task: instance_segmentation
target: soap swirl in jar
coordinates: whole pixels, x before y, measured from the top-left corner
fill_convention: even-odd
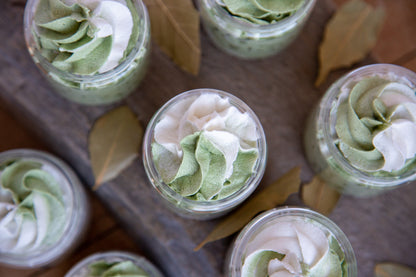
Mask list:
[[[373,76],[361,80],[353,85],[352,89],[348,89],[340,95],[341,102],[338,107],[336,124],[335,128],[339,139],[336,144],[344,156],[355,167],[361,170],[374,173],[381,172],[397,174],[408,169],[415,160],[416,150],[416,100],[415,91],[407,85],[378,76]]]
[[[81,75],[91,75],[106,72],[116,67],[132,50],[138,38],[138,16],[134,9],[131,0],[40,0],[34,18],[37,27],[35,31],[38,47],[43,55],[58,69]]]
[[[0,172],[1,181],[0,194],[0,252],[21,253],[52,245],[61,238],[67,221],[67,215],[64,204],[63,195],[58,182],[50,173],[42,169],[42,164],[34,161],[22,160],[18,160],[4,167]]]
[[[299,10],[304,4],[306,0],[293,0],[289,1],[283,0],[272,0],[274,1],[266,0],[216,0],[217,3],[225,9],[236,18],[247,22],[261,25],[272,24],[284,19],[290,16]]]
[[[152,153],[157,168],[164,182],[168,184],[172,189],[181,195],[193,200],[198,200],[202,201],[223,199],[231,195],[243,187],[247,180],[253,173],[253,169],[258,157],[257,141],[258,135],[255,123],[248,113],[243,113],[230,103],[228,99],[212,93],[206,93],[196,97],[191,97],[176,104],[169,109],[164,116],[155,126],[155,141],[152,145]]]
[[[344,254],[335,238],[331,235],[327,236],[320,228],[308,222],[303,222],[294,220],[277,222],[259,232],[247,245],[247,252],[243,262],[241,273],[242,277],[266,276],[277,277],[303,276],[314,277],[343,277],[348,276]]]

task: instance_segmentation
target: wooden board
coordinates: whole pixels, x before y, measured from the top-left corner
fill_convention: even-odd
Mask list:
[[[317,48],[322,35],[323,28],[333,9],[327,1],[318,1],[315,9],[305,28],[297,39],[289,48],[273,58],[257,61],[242,61],[226,55],[215,48],[203,33],[202,38],[203,55],[200,75],[195,77],[181,71],[153,44],[151,65],[143,84],[123,103],[130,106],[144,126],[159,107],[176,94],[191,89],[205,87],[220,89],[230,92],[241,98],[257,113],[265,129],[269,151],[268,163],[262,185],[270,183],[294,166],[302,166],[302,179],[305,183],[311,179],[312,173],[305,160],[302,145],[302,133],[307,116],[325,89],[314,89],[313,84],[317,71]],[[88,187],[92,187],[93,178],[89,162],[87,143],[88,133],[95,119],[118,104],[104,107],[89,107],[71,103],[55,94],[45,81],[27,53],[22,30],[24,0],[5,0],[0,2],[0,35],[3,39],[0,45],[0,104],[5,106],[55,152],[73,166]],[[135,239],[145,255],[161,268],[169,276],[221,276],[227,249],[230,243],[228,238],[208,245],[198,252],[191,250],[209,233],[217,221],[202,222],[181,218],[167,209],[146,178],[142,163],[139,158],[119,177],[101,187],[96,193],[110,209],[131,236]],[[372,276],[375,263],[383,261],[396,261],[416,267],[416,242],[415,235],[416,187],[414,183],[374,198],[362,199],[342,197],[337,207],[330,217],[340,226],[349,238],[357,256],[359,276]],[[343,72],[337,72],[328,83]]]

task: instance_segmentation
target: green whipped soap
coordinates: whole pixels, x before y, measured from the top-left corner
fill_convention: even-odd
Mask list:
[[[358,169],[380,175],[399,175],[415,165],[416,159],[416,101],[415,90],[407,85],[377,76],[362,79],[350,88],[345,88],[340,97],[340,103],[338,107],[336,124],[335,128],[338,136],[337,146],[349,162]]]
[[[81,75],[91,75],[108,71],[120,64],[132,50],[138,38],[138,15],[131,0],[40,0],[35,13],[34,19],[36,26],[34,33],[38,47],[44,57],[56,67],[61,70]]]
[[[252,174],[254,166],[258,158],[257,139],[257,131],[254,121],[247,113],[243,113],[230,104],[229,100],[214,94],[203,94],[196,98],[184,99],[171,107],[156,125],[155,130],[155,140],[152,146],[152,153],[155,164],[164,182],[181,195],[194,200],[218,200],[229,196],[241,189]]]
[[[29,251],[34,251],[40,248],[54,244],[61,238],[67,220],[67,216],[63,199],[63,195],[58,182],[50,173],[42,169],[42,164],[34,161],[22,160],[18,160],[0,169],[0,178],[1,183],[0,192],[0,252],[8,252],[19,253]]]
[[[151,276],[142,269],[130,261],[112,262],[99,261],[89,265],[89,271],[87,277],[148,277]]]
[[[348,272],[344,254],[337,240],[331,235],[327,235],[319,228],[313,224],[299,221],[283,221],[274,223],[274,224],[262,230],[248,243],[246,253],[241,271],[241,277],[263,277],[267,276],[280,277],[300,276],[311,277],[344,277],[348,276]]]
[[[299,8],[303,6],[305,0],[234,0],[217,0],[217,3],[222,6],[230,13],[237,18],[243,20],[253,23],[262,25],[274,23],[287,17],[291,15],[296,12]]]

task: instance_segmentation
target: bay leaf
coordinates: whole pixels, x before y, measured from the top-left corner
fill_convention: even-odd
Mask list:
[[[317,176],[315,176],[310,183],[306,184],[302,188],[301,193],[301,197],[304,203],[308,206],[324,215],[329,215],[335,207],[340,197],[340,193],[328,185]]]
[[[348,67],[364,58],[376,44],[377,38],[382,26],[385,12],[383,7],[374,8],[369,4],[361,0],[350,0],[339,8],[327,24],[319,50],[319,57],[320,67],[318,76],[315,83],[315,86],[322,84],[331,70],[343,67]]]
[[[161,49],[165,53],[178,65],[184,70],[192,74],[197,75],[199,71],[201,56],[199,18],[199,14],[193,4],[192,0],[144,0],[150,16],[152,37]]]
[[[94,190],[98,189],[101,184],[114,178],[124,169],[129,166],[134,159],[138,156],[139,151],[143,134],[143,129],[135,114],[126,106],[121,106],[105,114],[96,120],[89,134],[89,140],[88,144],[91,164],[95,180]]]
[[[238,231],[246,225],[253,217],[259,213],[273,208],[284,203],[290,195],[299,191],[300,185],[300,168],[297,167],[292,169],[276,181],[265,188],[254,196],[234,212],[228,216],[216,226],[213,230],[193,251],[197,251],[207,243],[215,241],[226,237]]]
[[[395,263],[380,263],[375,266],[375,277],[396,277],[400,276],[401,277],[416,277],[416,269],[411,268],[407,266]]]

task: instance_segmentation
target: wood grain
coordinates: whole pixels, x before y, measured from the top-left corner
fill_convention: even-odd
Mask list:
[[[41,143],[39,139],[33,135],[33,133],[22,127],[18,120],[13,116],[10,113],[5,107],[3,107],[0,101],[0,125],[3,131],[0,132],[0,152],[17,148],[35,148],[41,150],[45,150],[46,146]]]
[[[289,48],[273,58],[257,61],[242,61],[228,56],[218,50],[202,34],[202,65],[199,77],[190,76],[179,69],[153,45],[152,62],[144,82],[124,103],[131,107],[145,126],[156,110],[172,97],[181,92],[194,88],[207,87],[225,90],[244,100],[258,114],[266,133],[269,152],[268,164],[262,185],[270,183],[294,166],[302,166],[302,180],[307,183],[313,175],[304,157],[302,146],[302,133],[306,118],[323,93],[324,87],[319,91],[312,86],[317,72],[316,53],[324,25],[333,11],[327,1],[317,1],[317,5],[303,32]],[[23,6],[12,5],[13,1],[1,1],[0,6],[0,36],[9,38],[3,41],[0,50],[0,101],[53,151],[70,163],[90,188],[94,183],[87,150],[88,133],[95,119],[117,105],[101,107],[87,107],[68,102],[55,94],[42,77],[26,51],[22,33],[15,30],[22,30]],[[136,160],[121,176],[103,186],[95,193],[120,221],[126,232],[132,236],[146,256],[161,268],[169,276],[221,276],[226,252],[231,239],[226,239],[212,243],[195,253],[191,250],[209,233],[217,221],[199,222],[182,218],[168,210],[147,180],[141,160]],[[416,249],[415,229],[416,187],[414,183],[374,198],[363,200],[345,196],[341,198],[331,217],[349,237],[357,256],[359,276],[371,276],[376,261],[395,260],[415,267],[416,259],[414,249]],[[329,77],[325,87],[338,76],[347,70],[340,70]],[[368,59],[357,66],[375,61]]]

